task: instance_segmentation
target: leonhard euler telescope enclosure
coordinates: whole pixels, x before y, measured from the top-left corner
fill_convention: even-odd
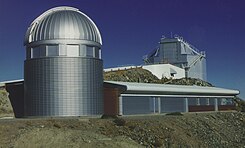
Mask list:
[[[24,44],[26,47],[26,58],[24,66],[24,116],[74,116],[99,115],[103,113],[103,62],[101,58],[101,49],[102,41],[100,33],[94,22],[86,15],[75,8],[69,7],[56,7],[45,12],[34,20],[31,24],[26,33]]]

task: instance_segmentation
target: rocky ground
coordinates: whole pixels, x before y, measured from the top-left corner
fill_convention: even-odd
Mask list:
[[[182,115],[178,113],[171,115],[155,115],[135,116],[121,117],[117,119],[83,118],[79,117],[69,118],[53,118],[31,119],[0,119],[0,147],[23,147],[27,148],[38,147],[123,147],[164,147],[168,148],[173,147],[191,147],[195,148],[199,147],[218,148],[245,148],[245,113],[237,112],[211,112],[209,113],[187,113]]]
[[[0,89],[0,117],[7,116],[14,116],[12,107],[10,101],[8,97],[8,94],[6,90],[4,89]]]

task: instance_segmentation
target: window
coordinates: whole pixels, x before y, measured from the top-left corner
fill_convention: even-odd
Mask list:
[[[29,59],[31,58],[31,48],[27,48],[26,54],[26,58]]]
[[[45,57],[46,55],[46,46],[42,46],[44,45],[40,46],[39,51],[40,49],[40,57]]]
[[[48,45],[47,48],[47,56],[58,56],[58,45]]]
[[[101,49],[99,49],[99,59],[101,59],[102,58]]]
[[[66,56],[67,55],[66,50],[66,45],[59,45],[59,56]]]
[[[200,105],[200,99],[198,98],[196,98],[196,105]]]
[[[210,105],[210,103],[209,98],[206,98],[206,105]]]
[[[90,57],[97,58],[101,59],[101,51],[99,47],[90,46],[84,45],[69,45],[61,44],[59,45],[43,45],[32,48],[25,49],[27,50],[26,57],[28,58],[26,59],[30,58],[49,57],[56,56],[60,56],[77,57]]]
[[[78,57],[79,55],[79,45],[67,45],[67,56],[72,57]]]
[[[31,48],[31,58],[36,58],[40,57],[40,52],[39,47],[34,47],[36,48]]]
[[[80,54],[78,54],[82,57],[86,57],[86,45],[80,45]]]
[[[99,48],[98,47],[94,47],[94,56],[95,58],[99,58]]]
[[[94,57],[94,47],[90,46],[87,46],[86,55],[88,57]]]
[[[45,46],[41,45],[42,46],[37,46],[33,48],[28,49],[27,52],[27,58],[36,58],[45,57],[46,55],[46,50]]]

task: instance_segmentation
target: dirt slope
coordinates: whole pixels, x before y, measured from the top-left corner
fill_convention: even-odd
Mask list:
[[[137,116],[124,117],[119,119],[102,119],[94,118],[90,119],[86,118],[62,118],[30,119],[0,119],[0,147],[53,147],[123,147],[121,148],[130,147],[202,147],[216,148],[221,147],[233,148],[237,147],[241,148],[245,146],[245,114],[237,112],[221,112],[217,113],[200,113],[194,114],[189,113],[182,116],[167,115]]]
[[[0,117],[7,116],[14,116],[12,107],[10,101],[8,97],[8,94],[6,90],[4,89],[0,89]]]

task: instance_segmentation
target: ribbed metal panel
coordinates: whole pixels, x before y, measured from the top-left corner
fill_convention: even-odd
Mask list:
[[[206,81],[207,79],[206,64],[206,58],[203,58],[197,62],[189,69],[188,73],[188,77],[194,78],[198,78]],[[197,55],[187,55],[187,62],[191,63],[194,60],[199,56]]]
[[[103,86],[102,69],[102,60],[98,59],[91,58],[71,57],[53,57],[49,58],[44,58],[25,60],[25,116],[73,116],[94,115],[98,115],[103,113],[103,99],[102,90]]]
[[[39,41],[61,39],[80,40],[84,40],[93,41],[102,44],[102,41],[100,33],[97,27],[93,21],[87,16],[83,13],[74,8],[70,7],[58,7],[49,10],[43,13],[42,15],[32,22],[26,33],[25,42],[25,44],[30,44],[28,43]]]

